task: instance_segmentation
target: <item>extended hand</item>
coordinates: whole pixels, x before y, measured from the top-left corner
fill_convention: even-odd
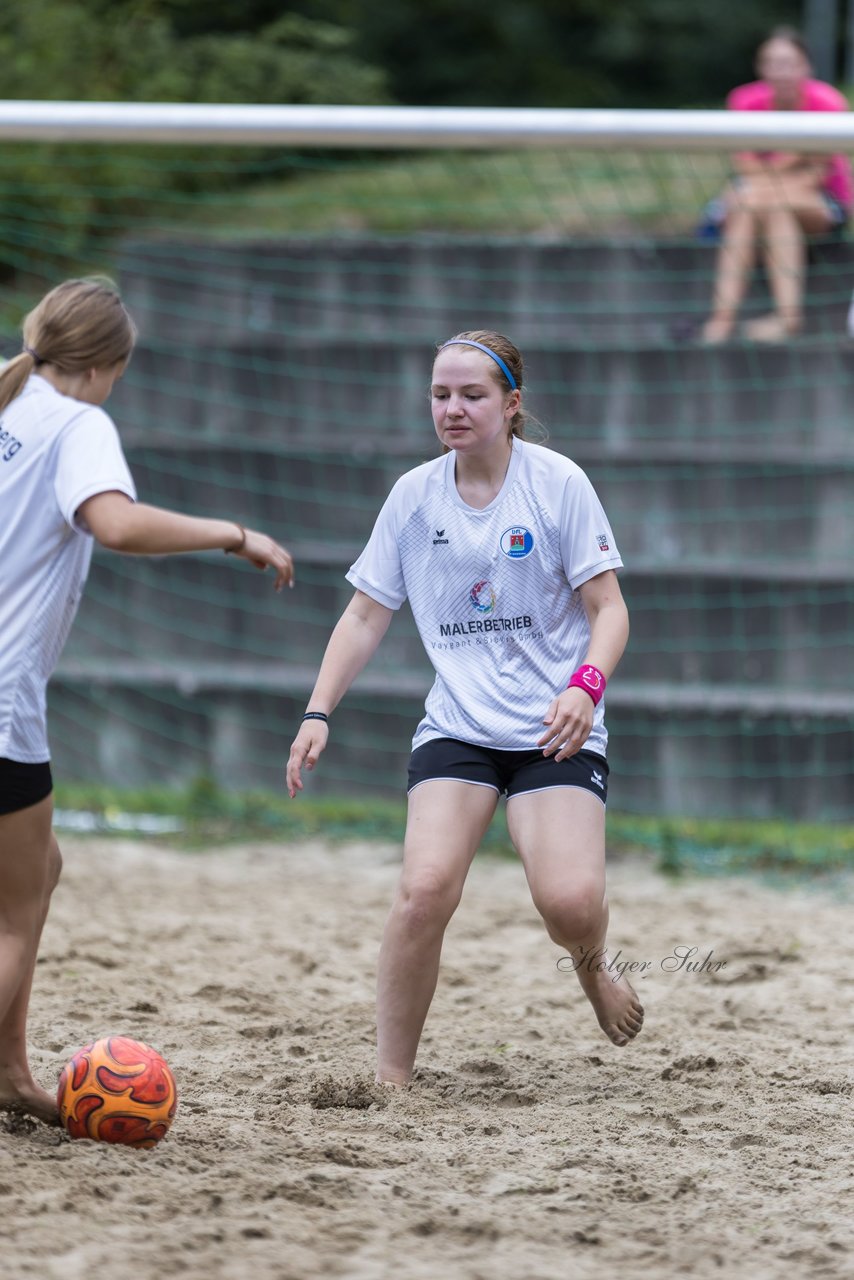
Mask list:
[[[268,536],[247,528],[243,545],[232,553],[246,559],[263,571],[269,566],[275,570],[276,575],[274,583],[275,590],[279,591],[286,585],[293,588],[295,580],[293,560],[289,552]]]

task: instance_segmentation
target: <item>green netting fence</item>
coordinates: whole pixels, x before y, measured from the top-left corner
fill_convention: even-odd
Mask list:
[[[549,443],[588,470],[609,514],[627,567],[621,579],[634,624],[630,647],[609,692],[613,808],[624,813],[843,820],[852,818],[851,626],[854,615],[851,388],[854,354],[846,323],[854,282],[854,246],[843,233],[811,244],[804,334],[788,344],[762,346],[738,339],[711,350],[692,336],[709,306],[717,246],[698,231],[703,209],[727,180],[726,154],[554,149],[507,152],[397,152],[8,143],[0,147],[0,336],[6,354],[18,349],[20,318],[44,290],[70,274],[108,272],[118,280],[142,333],[139,348],[111,404],[142,499],[190,511],[227,516],[270,532],[296,554],[299,587],[280,597],[251,569],[218,555],[152,561],[96,552],[85,600],[50,693],[50,733],[59,776],[135,787],[211,776],[226,788],[275,788],[329,631],[351,593],[344,577],[396,475],[436,453],[426,394],[434,345],[461,328],[494,327],[509,334],[526,355],[529,408],[548,429]],[[410,738],[431,678],[429,665],[405,607],[375,660],[336,714],[333,744],[311,784],[315,794],[390,797],[401,794]],[[757,271],[744,315],[768,309],[767,283]]]

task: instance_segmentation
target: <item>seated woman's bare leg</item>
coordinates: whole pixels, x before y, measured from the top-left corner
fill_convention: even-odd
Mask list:
[[[745,294],[755,259],[758,224],[753,209],[735,204],[727,214],[723,229],[723,238],[718,254],[711,315],[702,328],[701,340],[708,345],[715,345],[730,339],[734,330],[738,311]]]
[[[796,335],[803,328],[803,305],[806,271],[806,235],[830,231],[831,227],[830,215],[820,191],[798,180],[781,181],[776,191],[768,191],[769,205],[759,211],[765,264],[774,305],[774,312],[745,324],[744,335],[755,342],[780,342]]]

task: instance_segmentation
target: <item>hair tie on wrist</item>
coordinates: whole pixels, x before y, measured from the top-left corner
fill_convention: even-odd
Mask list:
[[[591,664],[585,664],[572,675],[566,688],[578,687],[582,689],[592,698],[595,707],[600,702],[605,691],[606,685],[606,678],[600,670]]]
[[[225,554],[236,554],[245,547],[246,539],[246,529],[239,523],[235,521],[231,521],[240,530],[241,536],[241,541],[234,547],[228,547],[224,549]]]
[[[328,718],[327,714],[319,712],[307,712],[302,716],[302,720],[319,720],[324,722],[328,722]]]

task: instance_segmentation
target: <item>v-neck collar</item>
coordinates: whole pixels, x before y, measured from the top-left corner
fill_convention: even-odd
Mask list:
[[[513,483],[521,461],[522,452],[521,443],[514,437],[511,443],[511,455],[501,488],[489,504],[483,508],[472,507],[463,500],[457,488],[455,478],[455,467],[456,455],[452,450],[446,455],[445,476],[445,486],[453,503],[467,513],[476,516],[491,514],[501,502],[506,493]]]

